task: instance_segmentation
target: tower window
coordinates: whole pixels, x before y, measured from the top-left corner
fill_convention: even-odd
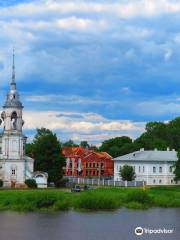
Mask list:
[[[14,169],[11,170],[11,175],[16,175],[16,170]]]

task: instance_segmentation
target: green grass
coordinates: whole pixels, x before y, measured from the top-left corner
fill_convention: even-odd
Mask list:
[[[141,188],[99,188],[85,192],[77,193],[64,192],[58,189],[48,189],[42,190],[38,189],[34,190],[0,190],[0,210],[4,210],[21,211],[25,212],[28,211],[59,211],[72,209],[89,210],[110,210],[117,209],[121,207],[125,207],[133,209],[146,209],[152,207],[175,207],[180,208],[180,187],[176,186],[174,187],[155,187],[149,188],[145,191]]]

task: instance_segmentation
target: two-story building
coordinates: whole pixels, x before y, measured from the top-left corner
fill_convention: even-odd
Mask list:
[[[81,147],[65,147],[61,150],[66,158],[66,167],[64,167],[64,176],[73,177],[90,177],[95,178],[100,177],[98,178],[112,177],[113,175],[113,162],[112,158],[108,153],[104,152],[97,152],[93,150]]]
[[[120,171],[120,170],[124,165],[128,165],[133,167],[136,175],[136,179],[134,180],[141,181],[145,181],[147,185],[166,185],[175,184],[174,179],[174,165],[177,160],[177,153],[175,150],[171,150],[167,149],[166,151],[160,151],[156,149],[154,150],[149,150],[139,149],[141,150],[135,152],[118,157],[113,159],[114,161],[114,180],[117,181],[121,180]]]

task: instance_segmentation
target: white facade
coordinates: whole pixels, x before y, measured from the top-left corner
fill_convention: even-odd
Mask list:
[[[120,174],[120,170],[124,165],[128,165],[133,167],[135,171],[136,176],[135,180],[140,181],[145,181],[147,185],[166,185],[175,184],[173,170],[174,172],[174,164],[177,160],[177,152],[174,150],[160,151],[156,150],[152,151],[145,151],[144,149],[140,149],[142,150],[138,151],[118,157],[114,159],[114,180],[117,181],[121,180]]]
[[[13,62],[13,70],[12,79],[9,92],[8,92],[6,101],[3,107],[3,113],[2,111],[0,122],[3,126],[3,131],[0,137],[0,179],[2,179],[4,183],[4,186],[15,186],[19,184],[24,184],[25,180],[32,177],[32,175],[34,168],[34,161],[32,158],[25,156],[25,150],[26,138],[22,132],[22,128],[24,123],[22,119],[22,112],[23,106],[19,99],[19,95],[16,89],[15,77],[14,66]]]
[[[47,183],[48,178],[48,174],[46,172],[36,171],[38,172],[34,172],[33,177],[35,180],[37,184],[37,187],[40,188],[47,188],[48,181]]]

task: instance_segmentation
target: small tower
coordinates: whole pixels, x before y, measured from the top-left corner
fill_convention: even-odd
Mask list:
[[[22,134],[22,129],[24,122],[22,119],[22,114],[23,106],[20,100],[19,95],[16,88],[15,73],[15,62],[14,49],[13,51],[12,77],[10,85],[10,90],[8,91],[5,103],[3,107],[3,111],[1,115],[1,120],[4,124],[4,128],[1,139],[2,137],[1,158],[3,163],[2,167],[4,171],[4,180],[7,184],[18,183],[24,183],[25,179],[30,177],[30,176],[33,171],[33,159],[25,156],[25,151],[26,137]]]

